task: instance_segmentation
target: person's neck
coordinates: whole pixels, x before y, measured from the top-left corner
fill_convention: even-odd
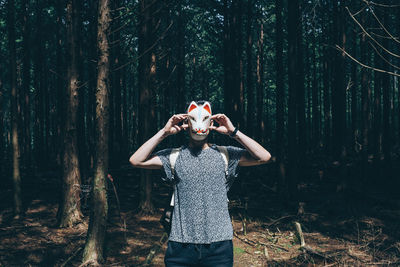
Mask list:
[[[209,147],[210,147],[210,146],[207,141],[209,140],[206,139],[201,141],[193,140],[195,139],[190,139],[189,146],[191,148],[199,149],[203,150]]]

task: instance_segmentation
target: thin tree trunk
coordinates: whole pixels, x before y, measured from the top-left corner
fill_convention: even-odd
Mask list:
[[[231,36],[231,21],[230,8],[227,0],[223,0],[223,13],[224,18],[223,23],[223,28],[224,60],[224,108],[225,112],[229,117],[232,113],[232,100],[231,93],[230,89],[232,88],[231,66],[232,54],[231,49],[232,51]]]
[[[344,82],[344,62],[345,54],[336,52],[334,62],[335,69],[334,72],[334,85],[332,92],[332,122],[334,149],[334,155],[336,159],[340,159],[346,155],[345,143],[344,141],[345,137],[346,117],[346,90]],[[343,19],[344,20],[342,4],[335,2],[334,5],[334,25],[333,32],[336,37],[336,42],[341,47],[345,48],[346,42],[346,36]]]
[[[276,86],[277,90],[276,94],[276,155],[278,171],[278,181],[280,185],[280,190],[283,190],[283,186],[285,183],[286,175],[286,171],[285,167],[283,150],[285,142],[284,135],[284,101],[285,97],[284,92],[284,80],[283,57],[283,24],[282,15],[283,5],[282,0],[275,0],[276,16]]]
[[[297,70],[298,65],[297,62],[298,58],[297,53],[297,47],[298,13],[298,1],[288,1],[288,70],[289,88],[288,111],[288,182],[288,197],[291,199],[297,199],[297,144],[296,109],[296,93],[298,77]]]
[[[320,134],[320,105],[321,107],[319,100],[319,91],[317,79],[317,60],[316,56],[317,50],[316,33],[314,28],[313,35],[313,44],[312,49],[313,49],[312,53],[313,63],[313,69],[312,92],[312,140],[313,140],[312,144],[312,148],[313,150],[317,148],[320,144],[321,143]]]
[[[40,0],[36,0],[36,26],[35,24],[37,30],[35,38],[36,48],[34,62],[34,77],[35,99],[35,154],[35,160],[36,165],[39,169],[43,169],[46,158],[44,146],[44,110],[43,105],[44,93],[43,62],[43,38],[41,29],[43,28],[42,22],[42,4]]]
[[[63,164],[63,172],[62,181],[63,185],[62,194],[62,202],[60,206],[59,217],[59,223],[60,227],[71,227],[82,220],[82,216],[80,209],[80,196],[81,176],[79,166],[79,159],[77,137],[77,118],[79,102],[78,91],[78,87],[79,83],[78,79],[77,62],[77,49],[76,45],[77,31],[76,14],[77,4],[76,0],[69,0],[67,4],[67,41],[69,64],[68,62],[67,75],[68,80],[67,91],[67,101],[66,106],[68,115],[65,122],[64,135]]]
[[[301,1],[296,1],[295,15],[296,25],[296,53],[297,59],[296,74],[296,94],[297,118],[298,122],[297,126],[298,130],[298,146],[297,151],[301,153],[305,153],[307,148],[306,130],[307,128],[306,120],[305,99],[305,81],[304,70],[303,47],[303,28],[301,16]],[[304,163],[305,157],[297,157],[298,163],[302,167]],[[298,174],[301,178],[303,175],[303,167],[298,170]]]
[[[185,106],[185,49],[185,15],[183,7],[183,0],[179,0],[178,7],[178,22],[177,20],[178,26],[178,41],[177,70],[177,89],[176,87],[177,95],[177,101],[178,111],[174,113],[179,113],[184,112]]]
[[[382,80],[383,107],[383,125],[382,142],[382,146],[384,158],[385,168],[386,175],[391,175],[391,144],[392,144],[390,128],[390,115],[391,111],[390,98],[390,78],[387,74]],[[388,15],[386,11],[383,16],[383,24],[388,26]],[[387,38],[382,41],[384,48],[389,46]]]
[[[106,192],[107,182],[106,183],[109,163],[108,152],[109,124],[109,95],[108,91],[109,83],[109,43],[108,38],[110,23],[110,15],[109,0],[99,0],[98,33],[97,37],[99,54],[96,99],[96,151],[92,197],[92,206],[86,242],[83,254],[83,263],[88,263],[95,265],[104,262],[104,242],[106,234],[107,219],[108,213],[107,190]]]
[[[363,67],[361,76],[362,76],[361,82],[362,88],[361,86],[362,102],[362,114],[363,118],[362,131],[363,140],[362,145],[362,170],[361,172],[363,184],[365,184],[367,178],[368,172],[368,163],[369,141],[369,131],[371,119],[370,107],[371,95],[371,89],[368,82],[368,75],[367,70]],[[366,46],[366,37],[367,36],[363,35],[361,41],[360,47],[361,49],[360,53],[362,62],[366,62],[367,55]],[[362,20],[362,24],[365,25],[365,18],[363,15]]]
[[[23,64],[22,85],[22,89],[24,100],[23,106],[24,118],[24,142],[25,146],[24,153],[24,164],[27,169],[27,173],[31,173],[31,147],[30,118],[30,78],[31,80],[30,72],[31,68],[30,53],[30,33],[31,29],[30,26],[28,13],[29,13],[29,0],[24,0],[22,5],[23,11],[23,22],[24,20],[23,29]]]
[[[57,59],[56,63],[57,75],[56,79],[57,89],[57,123],[57,147],[61,148],[63,144],[62,128],[63,126],[65,114],[65,107],[64,102],[66,98],[65,92],[64,77],[61,73],[64,73],[64,57],[62,48],[63,42],[63,30],[63,8],[62,1],[57,1],[56,8],[57,19],[57,23],[56,40],[57,40],[56,47],[56,55]],[[62,158],[62,149],[58,149],[56,162],[61,166]]]
[[[141,16],[141,21],[139,41],[139,54],[144,53],[139,62],[139,73],[141,73],[139,83],[140,92],[139,99],[139,123],[141,127],[139,134],[139,139],[140,143],[144,143],[153,134],[155,117],[154,102],[154,93],[155,79],[157,67],[157,59],[154,49],[150,49],[154,41],[153,37],[155,21],[157,18],[157,14],[154,14],[154,5],[153,1],[147,0],[140,0]],[[141,198],[139,206],[141,213],[146,214],[150,214],[154,212],[154,207],[151,200],[152,190],[152,182],[151,171],[142,170],[141,174]]]
[[[257,121],[258,125],[257,130],[257,138],[259,142],[264,143],[265,130],[264,111],[264,66],[263,47],[264,31],[262,22],[260,22],[259,31],[259,37],[257,45],[258,49],[257,56],[257,72],[256,70],[257,76]]]
[[[17,98],[18,93],[17,90],[17,75],[16,48],[15,43],[16,39],[15,28],[15,4],[14,0],[9,0],[7,9],[8,9],[7,25],[8,27],[8,41],[10,61],[10,68],[11,76],[10,74],[11,96],[11,106],[12,140],[13,162],[13,186],[14,214],[14,218],[19,219],[21,215],[22,211],[21,179],[20,170],[20,154],[19,139],[18,135],[19,131],[18,119]]]
[[[246,26],[247,38],[246,50],[247,60],[247,115],[247,119],[246,131],[250,137],[254,138],[254,126],[255,122],[254,118],[255,108],[255,98],[253,80],[253,48],[253,33],[252,29],[253,23],[253,15],[252,11],[253,7],[253,0],[248,0],[247,7],[247,28]]]
[[[5,165],[6,167],[5,160],[5,152],[4,154],[5,148],[4,137],[5,133],[4,124],[3,117],[4,119],[4,102],[3,104],[4,98],[4,91],[2,78],[0,76],[0,179],[2,179],[4,175],[5,171]]]
[[[357,93],[358,89],[357,76],[358,65],[354,63],[352,65],[352,77],[351,98],[351,110],[352,132],[352,139],[353,139],[351,143],[353,146],[354,150],[357,150],[357,144],[359,133],[358,134],[359,129],[358,112],[358,98]],[[357,57],[357,33],[358,32],[354,31],[353,38],[353,54],[356,59]]]

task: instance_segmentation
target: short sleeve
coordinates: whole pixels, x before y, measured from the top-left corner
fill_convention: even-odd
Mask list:
[[[160,178],[164,181],[170,181],[172,180],[172,176],[170,160],[169,158],[172,150],[172,148],[168,148],[156,152],[152,155],[155,155],[159,157],[161,161],[163,166],[164,176],[163,176]]]
[[[227,184],[228,190],[238,175],[239,171],[239,164],[238,166],[241,157],[246,150],[245,149],[233,146],[227,146],[228,156],[229,154],[228,171]]]

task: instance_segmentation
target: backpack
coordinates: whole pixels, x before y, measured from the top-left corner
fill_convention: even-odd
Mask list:
[[[175,200],[174,193],[173,191],[172,196],[169,205],[164,209],[163,214],[160,220],[160,221],[168,235],[170,234],[171,226],[172,222],[172,218],[174,207]],[[178,147],[180,148],[174,148],[172,149],[169,157],[171,168],[172,178],[174,178],[176,161],[182,148],[183,147]],[[228,169],[229,155],[226,147],[224,146],[216,146],[219,151],[222,157],[225,164],[225,177],[227,181],[228,173]],[[175,186],[174,184],[174,188],[175,190]]]

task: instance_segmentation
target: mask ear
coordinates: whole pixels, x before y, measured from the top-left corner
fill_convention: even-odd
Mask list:
[[[210,113],[211,116],[211,107],[209,103],[207,102],[206,102],[203,107],[208,113]]]
[[[192,101],[189,106],[187,114],[188,113],[189,113],[193,110],[198,107],[196,103],[193,101]]]

